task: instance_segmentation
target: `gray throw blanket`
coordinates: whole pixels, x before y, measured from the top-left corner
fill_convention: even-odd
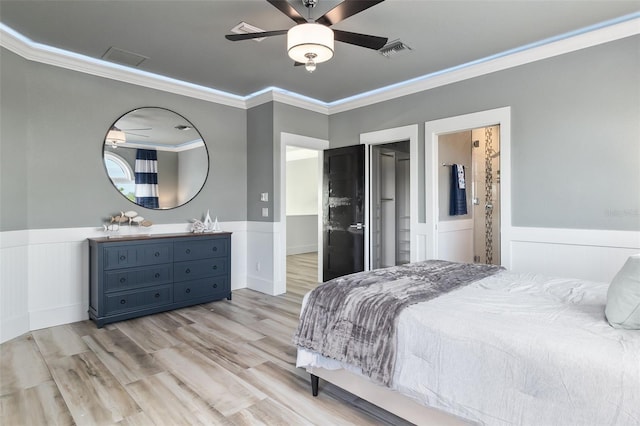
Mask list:
[[[430,260],[405,265],[356,273],[331,280],[319,286],[310,293],[293,340],[297,346],[317,352],[325,356],[360,367],[363,373],[376,382],[389,386],[393,375],[396,352],[396,326],[399,313],[406,307],[416,303],[430,300],[455,289],[496,273],[505,268],[493,265],[467,264],[436,260]]]

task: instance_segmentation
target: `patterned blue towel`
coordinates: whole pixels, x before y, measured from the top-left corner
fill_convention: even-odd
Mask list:
[[[459,164],[453,164],[451,167],[450,192],[450,203],[449,214],[452,216],[467,214],[466,189],[465,180],[465,169],[463,165]]]

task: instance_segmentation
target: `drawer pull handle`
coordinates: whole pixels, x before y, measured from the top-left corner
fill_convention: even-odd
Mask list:
[[[154,296],[156,297],[154,298],[159,298],[160,297],[160,293],[156,293]]]
[[[191,291],[190,287],[189,289],[188,287],[185,291],[186,293],[190,293]]]
[[[186,251],[186,254],[190,254],[191,252],[191,250],[190,249],[186,249],[185,253]]]
[[[155,252],[154,255],[155,257],[159,257],[160,255],[160,253],[159,252]]]
[[[120,277],[120,283],[124,283],[126,282],[126,278],[122,277],[121,279]]]
[[[217,288],[218,286],[215,282],[213,285],[213,288]]]
[[[159,278],[160,276],[159,272],[158,274],[157,272],[155,275],[155,278]]]
[[[212,269],[216,270],[217,269],[217,265],[213,265]]]
[[[185,273],[189,274],[190,273],[190,269],[186,269],[185,272]]]
[[[217,252],[217,248],[218,249],[215,245],[212,250],[215,252],[216,250]]]
[[[124,305],[125,303],[126,305],[126,300],[125,299],[121,299],[120,302],[120,304]]]
[[[122,255],[119,257],[119,260],[123,261],[126,260],[126,256]]]

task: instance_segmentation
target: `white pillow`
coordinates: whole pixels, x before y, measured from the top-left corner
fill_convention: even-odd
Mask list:
[[[636,329],[640,330],[640,254],[630,256],[622,268],[613,279],[607,293],[607,300],[605,312],[606,317],[611,326],[615,328],[632,329]]]

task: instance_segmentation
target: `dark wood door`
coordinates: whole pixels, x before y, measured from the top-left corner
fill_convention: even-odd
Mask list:
[[[324,155],[323,180],[323,280],[325,281],[351,273],[364,270],[364,201],[365,197],[364,166],[364,145],[357,145],[347,147],[325,150]]]

